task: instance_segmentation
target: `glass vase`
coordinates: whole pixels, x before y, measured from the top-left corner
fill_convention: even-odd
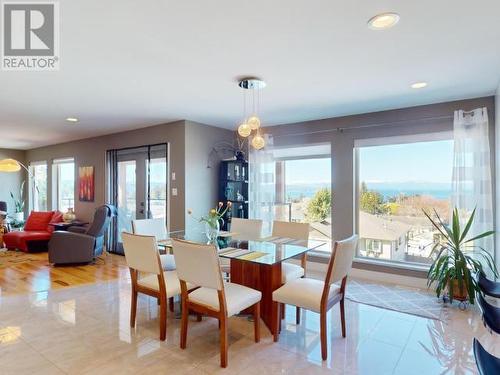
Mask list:
[[[207,244],[212,244],[216,245],[217,243],[217,239],[219,235],[220,228],[219,223],[217,220],[215,223],[211,223],[205,222],[205,232],[207,239]]]

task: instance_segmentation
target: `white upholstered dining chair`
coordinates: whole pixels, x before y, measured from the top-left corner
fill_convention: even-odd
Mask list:
[[[219,319],[220,335],[220,345],[221,367],[227,367],[228,340],[227,325],[228,318],[248,308],[252,308],[254,320],[254,329],[255,343],[260,341],[260,308],[261,292],[241,285],[223,281],[219,261],[217,250],[214,245],[205,245],[179,240],[173,240],[173,247],[181,288],[182,314],[180,348],[185,349],[187,341],[188,315],[190,311]],[[192,291],[187,290],[190,283],[201,287]]]
[[[262,226],[263,224],[262,220],[254,219],[248,219],[236,218],[232,217],[231,220],[230,232],[232,233],[231,238],[233,240],[240,241],[244,241],[257,240],[261,239]],[[225,275],[225,279],[229,279],[230,271],[230,263],[229,259],[222,258],[220,261],[221,265],[221,269]]]
[[[132,220],[132,230],[134,234],[144,235],[149,236],[154,236],[158,242],[160,241],[168,239],[168,233],[165,224],[165,219],[161,218],[157,218],[155,219],[142,219]],[[160,258],[163,270],[168,271],[175,270],[176,267],[174,258],[172,254],[161,254]]]
[[[327,360],[327,313],[331,307],[340,301],[340,308],[342,332],[342,336],[346,337],[344,302],[347,278],[352,266],[352,262],[356,251],[358,239],[358,235],[354,235],[349,238],[344,240],[335,242],[334,248],[329,262],[326,276],[324,281],[307,278],[300,278],[289,282],[273,292],[273,299],[274,303],[278,303],[278,308],[283,304],[288,304],[316,312],[320,314],[320,330],[322,359]],[[274,322],[276,328],[274,337],[274,341],[278,341],[279,335],[278,331],[279,321]]]
[[[135,326],[137,305],[137,299],[138,293],[142,293],[157,298],[160,306],[160,314],[159,318],[160,328],[160,340],[166,340],[167,299],[169,300],[171,312],[173,309],[173,297],[181,294],[180,283],[176,271],[163,271],[158,251],[156,238],[153,236],[146,236],[127,233],[123,231],[122,238],[126,261],[130,271],[132,286],[130,321],[131,328]],[[191,289],[191,284],[186,287]]]
[[[262,227],[263,223],[262,220],[254,219],[248,219],[236,218],[232,217],[231,220],[230,232],[233,233],[232,238],[234,240],[242,241],[249,240],[257,240],[261,239],[262,235]]]
[[[310,227],[308,223],[285,222],[281,221],[273,221],[272,237],[281,237],[294,239],[308,241],[309,237]],[[286,284],[289,281],[304,277],[305,275],[307,259],[307,252],[301,255],[301,266],[288,262],[282,262],[282,284]],[[300,308],[296,307],[296,323],[300,325]],[[285,307],[282,305],[281,312],[281,317],[285,319]]]

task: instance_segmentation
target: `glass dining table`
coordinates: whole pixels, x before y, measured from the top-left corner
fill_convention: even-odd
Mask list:
[[[261,306],[261,318],[273,335],[279,329],[278,320],[278,310],[272,299],[272,292],[282,286],[281,263],[286,260],[298,257],[307,252],[324,246],[325,242],[314,240],[298,240],[281,237],[269,237],[258,240],[236,240],[232,238],[234,234],[227,232],[222,232],[218,239],[219,257],[230,260],[230,281],[239,284],[261,291],[262,295]],[[202,236],[188,236],[183,239],[202,243],[206,241]],[[172,248],[171,239],[158,242],[159,248]]]

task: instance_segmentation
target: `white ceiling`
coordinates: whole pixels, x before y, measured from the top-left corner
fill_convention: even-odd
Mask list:
[[[424,104],[493,94],[500,78],[500,2],[493,0],[474,2],[467,0],[374,1],[370,0],[272,0],[219,0],[215,1],[197,0],[66,0],[61,2],[61,70],[56,72],[0,72],[0,147],[24,149],[182,119],[186,119],[234,129],[242,114],[242,94],[235,82],[236,76],[255,75],[267,80],[268,86],[263,92],[262,118],[265,125],[271,125]],[[401,22],[391,30],[371,31],[365,22],[374,15],[386,11],[395,11],[401,15]],[[411,90],[408,85],[419,80],[429,81],[429,86],[422,90]],[[78,116],[82,120],[76,125],[63,121],[68,116]]]

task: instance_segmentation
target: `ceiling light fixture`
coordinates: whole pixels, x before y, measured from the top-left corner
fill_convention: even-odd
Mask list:
[[[392,12],[388,12],[386,13],[378,14],[368,20],[368,25],[370,29],[377,30],[385,30],[393,27],[399,22],[400,18],[399,14]]]
[[[71,123],[75,123],[79,122],[79,119],[75,117],[68,117],[67,116],[66,121]]]
[[[259,79],[251,77],[240,80],[238,84],[240,88],[244,89],[243,101],[243,121],[238,128],[238,134],[243,138],[248,138],[255,130],[255,134],[249,142],[255,150],[261,150],[265,145],[265,140],[260,131],[261,125],[261,121],[258,115],[260,108],[260,90],[266,87],[266,83]],[[252,114],[248,119],[246,116],[247,101],[246,99],[247,90],[252,90]]]
[[[414,89],[419,89],[424,88],[428,85],[427,82],[416,82],[412,84],[411,83],[411,88]]]

